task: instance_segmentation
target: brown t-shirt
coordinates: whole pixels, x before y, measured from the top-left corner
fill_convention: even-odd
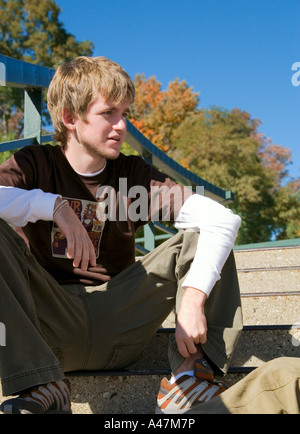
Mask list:
[[[17,187],[28,190],[39,189],[49,193],[59,194],[67,200],[88,232],[95,248],[97,259],[97,267],[90,267],[86,272],[73,268],[72,261],[66,257],[66,240],[54,222],[39,221],[27,224],[23,231],[29,241],[31,250],[38,261],[60,284],[79,283],[94,285],[104,283],[121,272],[135,261],[135,233],[138,228],[151,220],[174,221],[179,210],[191,192],[175,183],[167,176],[146,163],[141,157],[120,155],[116,160],[108,161],[106,167],[99,175],[88,177],[77,174],[71,167],[59,146],[44,145],[46,146],[31,146],[22,149],[0,166],[0,185]]]

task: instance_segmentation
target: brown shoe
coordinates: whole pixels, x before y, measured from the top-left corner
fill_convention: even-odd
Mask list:
[[[217,396],[226,390],[222,383],[217,382],[214,378],[213,372],[205,359],[199,359],[195,361],[194,377],[188,376],[186,375],[178,379],[174,384],[170,384],[168,380],[165,377],[161,382],[160,390],[159,392],[157,401],[156,414],[179,414],[185,412],[194,406],[207,401]]]
[[[2,403],[0,407],[0,412],[7,414],[72,414],[71,408],[70,389],[70,385],[68,380],[60,380],[62,381],[52,382],[45,385],[38,386],[22,393],[19,397],[8,400]]]

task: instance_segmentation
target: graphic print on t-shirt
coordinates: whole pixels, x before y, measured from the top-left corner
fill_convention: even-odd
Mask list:
[[[68,198],[62,198],[67,200],[87,231],[90,238],[95,249],[96,256],[98,259],[101,239],[105,224],[104,204],[102,203],[85,200]],[[55,222],[53,224],[51,236],[52,256],[54,257],[67,258],[67,240]]]

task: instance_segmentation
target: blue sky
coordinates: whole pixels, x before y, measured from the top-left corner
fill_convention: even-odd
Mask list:
[[[60,18],[67,30],[79,40],[91,40],[95,47],[93,55],[98,56],[105,56],[121,64],[133,79],[137,73],[144,73],[146,77],[155,76],[164,89],[176,78],[186,81],[196,92],[200,92],[200,107],[218,106],[229,110],[236,107],[249,112],[253,118],[261,118],[260,132],[271,138],[274,144],[290,148],[293,153],[293,163],[289,168],[290,176],[300,177],[300,88],[292,85],[292,65],[296,62],[300,62],[300,0],[133,0],[129,1],[119,0],[55,0],[62,10]]]

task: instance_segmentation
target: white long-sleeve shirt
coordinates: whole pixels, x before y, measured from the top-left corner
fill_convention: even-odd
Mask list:
[[[28,191],[26,190],[14,187],[8,187],[0,186],[0,218],[10,224],[20,227],[24,227],[29,222],[34,223],[38,220],[42,220],[49,221],[53,220],[53,213],[55,201],[60,196],[49,193],[46,193],[38,189]]]
[[[196,253],[188,274],[183,283],[183,287],[193,287],[202,291],[209,296],[215,284],[220,278],[222,269],[235,243],[241,223],[241,218],[233,213],[231,210],[208,198],[197,194],[187,198],[180,211],[174,226],[178,229],[187,229],[196,230],[200,232]]]
[[[209,296],[215,284],[220,278],[221,271],[234,245],[242,219],[230,210],[210,199],[199,195],[192,195],[184,203],[178,215],[174,225],[178,229],[186,229],[199,231],[200,233],[196,254],[182,287],[192,287],[202,291]],[[0,218],[13,225],[23,227],[29,222],[33,223],[39,220],[52,221],[55,202],[59,195],[44,192],[37,189],[28,191],[14,187],[6,187],[0,186]]]

